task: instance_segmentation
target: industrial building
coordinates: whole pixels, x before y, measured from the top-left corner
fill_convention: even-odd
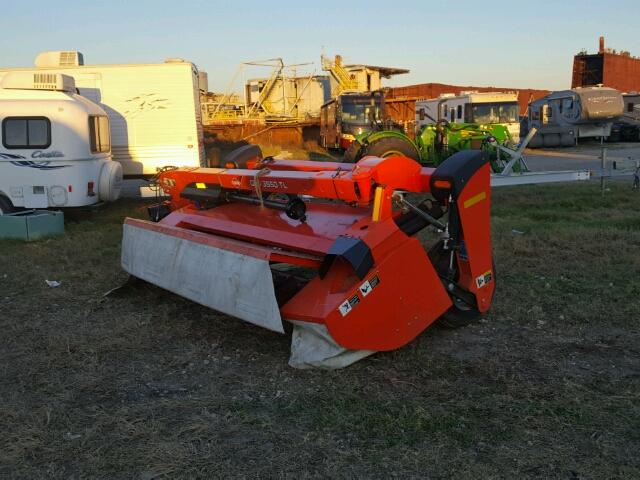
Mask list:
[[[322,104],[329,99],[328,76],[315,75],[303,77],[290,77],[279,75],[275,79],[269,78],[252,79],[248,80],[245,86],[245,94],[247,109],[246,115],[251,117],[253,112],[260,112],[267,118],[289,119],[302,118],[317,118]]]
[[[240,64],[228,91],[222,95],[204,91],[201,100],[203,125],[214,125],[219,123],[240,122],[251,119],[259,119],[264,121],[277,122],[303,120],[318,118],[321,105],[329,99],[329,75],[298,75],[296,68],[307,64],[285,65],[281,58],[267,60],[244,62]],[[245,68],[258,67],[268,68],[270,72],[268,76],[252,76],[245,80]],[[244,80],[240,88],[244,91],[241,96],[231,90],[238,87],[235,82],[240,76]]]
[[[344,65],[340,55],[336,55],[333,61],[322,55],[321,60],[323,70],[330,72],[330,79],[331,97],[334,98],[344,92],[370,92],[379,90],[383,87],[382,83],[382,79],[388,79],[396,75],[410,73],[408,69],[360,64],[356,64]]]
[[[360,64],[344,64],[341,55],[336,55],[332,60],[322,55],[321,60],[322,70],[327,73],[323,75],[313,74],[306,76],[296,75],[296,68],[312,64],[285,65],[281,58],[261,61],[242,62],[238,72],[243,73],[245,67],[268,67],[271,71],[270,76],[252,77],[244,81],[242,98],[230,91],[222,95],[207,93],[202,97],[202,116],[205,130],[220,140],[233,141],[244,140],[272,142],[275,137],[283,143],[302,143],[308,141],[315,141],[320,124],[320,112],[331,100],[344,95],[351,96],[360,93],[381,92],[383,80],[395,75],[409,73],[408,69]],[[237,73],[236,77],[245,77]]]
[[[631,56],[630,52],[605,48],[605,39],[601,36],[599,40],[599,51],[595,54],[588,54],[585,50],[574,56],[572,82],[571,88],[600,85],[613,88],[623,92],[635,92],[640,91],[640,58]]]

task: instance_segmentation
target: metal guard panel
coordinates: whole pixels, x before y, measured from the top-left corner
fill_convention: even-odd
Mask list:
[[[272,276],[267,259],[228,250],[197,241],[198,236],[185,237],[171,234],[171,228],[163,232],[145,226],[146,222],[132,221],[124,224],[121,262],[124,270],[133,275],[200,304],[277,332],[284,333],[282,322],[275,295]]]

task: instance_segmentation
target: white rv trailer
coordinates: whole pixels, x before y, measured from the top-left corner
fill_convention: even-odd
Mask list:
[[[83,56],[78,51],[63,52],[43,52],[36,57],[35,67],[0,69],[0,80],[4,74],[17,71],[47,74],[62,73],[73,78],[80,94],[101,106],[110,115],[113,159],[122,163],[125,176],[148,175],[156,174],[158,168],[165,166],[203,166],[205,157],[199,95],[198,69],[191,63],[175,58],[156,64],[84,65]]]
[[[0,84],[0,214],[13,211],[16,207],[37,208],[88,206],[103,201],[114,201],[119,197],[122,180],[122,166],[111,159],[110,148],[109,121],[106,112],[94,103],[77,94],[73,78],[60,74],[52,74],[13,72],[4,76]]]
[[[456,123],[499,124],[505,125],[514,141],[518,143],[520,136],[519,108],[517,92],[463,92],[459,95],[443,94],[439,98],[420,101],[416,101],[416,127],[418,131],[425,125],[434,123],[440,120]]]

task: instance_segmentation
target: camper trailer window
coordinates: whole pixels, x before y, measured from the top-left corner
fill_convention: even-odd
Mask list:
[[[93,153],[104,153],[110,151],[110,134],[109,121],[107,116],[101,115],[103,116],[90,116],[89,119],[90,141],[91,151]]]
[[[49,119],[45,117],[6,117],[2,123],[2,134],[4,147],[10,149],[15,149],[48,148],[51,143],[51,127]]]

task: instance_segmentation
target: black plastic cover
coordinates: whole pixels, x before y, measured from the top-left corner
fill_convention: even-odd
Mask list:
[[[214,202],[219,200],[220,198],[221,189],[219,185],[215,184],[205,184],[203,188],[198,188],[198,184],[192,183],[186,186],[180,193],[180,197],[188,199],[197,202]]]
[[[449,196],[450,189],[442,189],[434,187],[435,180],[445,180],[450,182],[452,186],[451,192],[456,199],[459,196],[469,180],[475,173],[489,161],[488,155],[486,152],[474,150],[465,150],[457,153],[448,158],[441,164],[437,167],[430,180],[430,186],[432,195],[439,201],[443,201]]]
[[[351,265],[359,278],[363,280],[373,265],[373,257],[370,249],[364,241],[352,237],[340,236],[335,240],[327,254],[324,258],[319,270],[319,275],[322,279],[329,270],[337,257],[341,257]]]

